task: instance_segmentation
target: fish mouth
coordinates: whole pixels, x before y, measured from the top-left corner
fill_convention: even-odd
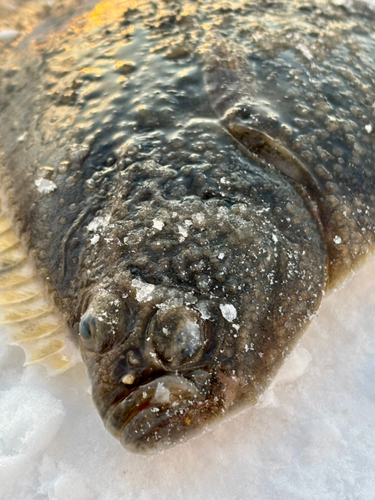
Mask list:
[[[197,406],[202,405],[204,398],[195,385],[184,377],[176,374],[162,376],[140,386],[134,390],[123,399],[111,406],[103,419],[105,426],[110,433],[119,440],[126,449],[133,452],[148,454],[156,452],[162,448],[185,441],[186,437],[196,428],[191,413],[196,414]]]

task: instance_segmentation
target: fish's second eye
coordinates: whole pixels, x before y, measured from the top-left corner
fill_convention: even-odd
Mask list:
[[[82,339],[86,340],[90,340],[92,337],[92,332],[90,322],[86,320],[88,319],[83,319],[80,324],[79,331],[79,333]]]
[[[98,340],[97,324],[94,316],[90,313],[86,313],[82,318],[80,323],[79,332],[82,342],[85,347],[90,350],[94,350],[97,348]]]
[[[173,307],[166,310],[159,310],[154,317],[150,325],[149,330],[152,336],[154,348],[161,361],[172,366],[180,366],[187,363],[193,362],[201,353],[205,343],[204,331],[201,318],[196,311],[188,307]]]

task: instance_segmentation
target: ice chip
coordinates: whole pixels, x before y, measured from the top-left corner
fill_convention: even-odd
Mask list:
[[[152,403],[169,403],[170,401],[170,393],[169,389],[165,387],[163,383],[159,382],[156,389],[154,396],[151,402]]]
[[[162,220],[158,219],[154,219],[153,222],[153,227],[158,230],[162,230],[164,226],[164,222]]]
[[[184,227],[180,226],[178,226],[179,233],[185,238],[188,236],[188,232],[187,231]]]
[[[137,279],[133,279],[132,281],[132,285],[136,290],[136,299],[140,302],[145,302],[151,299],[152,298],[152,294],[155,288],[155,285],[143,282],[141,280]]]
[[[108,225],[109,221],[109,216],[103,217],[99,216],[95,218],[88,224],[87,229],[92,232],[100,230],[104,228]]]
[[[342,243],[342,240],[340,236],[336,235],[333,240],[335,244],[339,245],[340,244]]]
[[[44,178],[40,178],[35,181],[35,185],[36,185],[38,191],[42,194],[47,194],[52,192],[58,188],[54,182]]]
[[[235,320],[237,316],[237,312],[235,307],[231,304],[220,304],[219,306],[222,314],[225,319],[229,322],[231,322]]]
[[[98,234],[95,234],[90,240],[91,244],[93,245],[97,243],[99,241],[100,237]]]

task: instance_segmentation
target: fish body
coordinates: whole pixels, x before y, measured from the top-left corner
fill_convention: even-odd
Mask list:
[[[187,439],[212,420],[257,401],[312,318],[324,293],[336,286],[373,251],[375,236],[375,104],[375,13],[358,1],[346,7],[333,2],[217,2],[206,0],[202,2],[102,2],[78,17],[64,17],[52,31],[48,24],[24,39],[13,51],[11,63],[2,70],[0,101],[1,173],[6,252],[17,242],[22,256],[16,261],[2,259],[2,273],[8,281],[12,266],[30,265],[32,279],[42,287],[37,320],[52,314],[55,328],[36,325],[33,342],[46,347],[39,359],[30,343],[31,358],[47,364],[50,357],[63,370],[73,362],[71,342],[80,348],[91,382],[94,402],[108,430],[129,450],[147,453]],[[23,302],[25,322],[34,316]],[[70,341],[55,347],[64,334]],[[4,318],[13,328],[17,320]],[[9,280],[2,289],[9,293]]]

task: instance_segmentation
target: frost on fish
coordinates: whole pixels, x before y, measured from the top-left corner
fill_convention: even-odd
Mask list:
[[[293,0],[286,2],[174,2],[140,0],[137,5],[127,2],[103,2],[86,14],[59,23],[54,32],[43,26],[23,40],[9,64],[2,69],[0,91],[2,163],[1,178],[7,209],[41,283],[68,324],[72,340],[80,347],[92,385],[92,396],[107,429],[131,451],[150,452],[188,438],[212,420],[246,404],[255,404],[316,312],[323,294],[336,285],[373,251],[375,236],[375,182],[374,157],[375,45],[373,12],[354,1],[349,8],[318,0],[306,5]]]

